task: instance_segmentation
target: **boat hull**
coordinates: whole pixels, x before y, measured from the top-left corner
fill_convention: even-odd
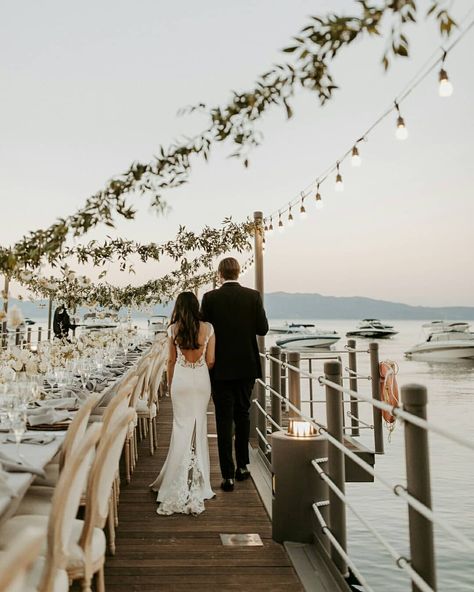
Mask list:
[[[398,331],[388,330],[360,329],[362,330],[356,330],[345,333],[347,337],[356,337],[381,339],[384,338],[388,338],[398,334]]]
[[[442,361],[448,361],[468,359],[474,359],[474,346],[472,343],[463,345],[461,344],[447,346],[434,348],[429,346],[429,344],[424,345],[424,344],[405,352],[405,356],[410,359],[419,360]]]
[[[285,348],[310,349],[327,348],[339,341],[340,336],[336,334],[335,335],[321,336],[290,336],[277,340],[276,344],[280,347]]]

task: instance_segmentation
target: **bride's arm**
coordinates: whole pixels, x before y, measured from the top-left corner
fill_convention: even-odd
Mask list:
[[[206,352],[206,363],[209,369],[210,369],[214,366],[215,360],[215,336],[213,333],[209,339]]]
[[[176,347],[173,338],[169,337],[168,340],[168,347],[169,349],[167,367],[167,372],[168,392],[170,392],[177,356]]]

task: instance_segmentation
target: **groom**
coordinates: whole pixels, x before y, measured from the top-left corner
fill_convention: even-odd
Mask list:
[[[223,479],[221,487],[224,491],[232,491],[234,487],[234,478],[240,482],[251,476],[247,466],[249,462],[249,443],[250,421],[249,415],[250,399],[255,379],[261,377],[261,367],[256,337],[265,335],[268,331],[268,323],[259,292],[242,286],[237,282],[241,268],[236,258],[228,257],[219,262],[218,273],[222,284],[220,288],[205,294],[202,300],[202,318],[214,326],[216,342],[215,364],[211,374],[213,399],[215,407],[220,467]],[[234,425],[235,427],[235,453],[237,469],[234,464],[232,446]]]

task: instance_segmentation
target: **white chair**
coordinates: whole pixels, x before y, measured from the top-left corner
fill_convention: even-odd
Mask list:
[[[70,424],[63,442],[59,456],[58,462],[53,461],[47,465],[45,469],[46,477],[42,478],[39,477],[34,480],[34,486],[41,486],[54,487],[57,483],[61,471],[69,454],[75,451],[81,442],[86,431],[91,413],[101,398],[99,394],[93,394],[88,399],[78,410]]]
[[[66,592],[69,588],[69,579],[65,570],[71,550],[70,541],[74,533],[75,519],[95,448],[101,432],[102,424],[96,423],[87,430],[82,443],[74,452],[70,454],[62,471],[53,495],[50,515],[17,515],[8,520],[0,529],[0,549],[6,550],[16,533],[20,532],[30,526],[47,531],[47,546],[41,550],[42,557],[38,561],[31,573],[27,586],[23,588],[23,592]]]
[[[128,409],[121,418],[114,423],[114,429],[104,433],[100,441],[89,477],[85,515],[84,520],[74,520],[73,535],[69,547],[69,560],[67,566],[67,570],[70,580],[81,580],[83,592],[91,592],[91,582],[95,573],[98,577],[98,592],[104,592],[104,576],[103,571],[105,559],[106,542],[103,530],[108,516],[111,491],[130,422],[134,420],[134,409]]]
[[[38,557],[46,536],[46,532],[40,529],[29,527],[15,537],[11,543],[8,551],[0,554],[0,592],[24,592],[26,585],[28,573]]]
[[[163,346],[161,350],[157,352],[153,360],[146,378],[143,395],[139,400],[136,407],[139,422],[140,432],[145,434],[149,433],[150,453],[153,456],[157,443],[157,428],[156,421],[158,410],[158,393],[164,370],[167,358],[167,349]]]

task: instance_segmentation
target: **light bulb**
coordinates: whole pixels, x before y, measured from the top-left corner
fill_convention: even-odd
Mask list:
[[[318,209],[322,209],[324,205],[322,199],[322,197],[319,191],[319,185],[315,197],[315,207]]]
[[[444,98],[449,97],[453,94],[453,86],[448,77],[446,70],[441,69],[439,73],[439,96]]]
[[[268,232],[270,233],[273,232],[274,228],[273,227],[272,220],[270,217],[270,224],[268,228]]]
[[[403,117],[399,116],[397,119],[397,126],[395,134],[397,139],[399,140],[403,140],[407,139],[408,135],[408,131],[405,124]]]
[[[360,167],[361,165],[362,160],[359,153],[357,146],[353,146],[352,152],[351,163],[353,167]]]
[[[301,199],[300,213],[300,217],[303,219],[305,219],[307,217],[307,213],[304,205],[304,201],[305,197],[303,195]]]
[[[294,222],[293,216],[292,214],[291,205],[289,208],[288,222],[289,226],[293,226]]]
[[[338,161],[337,163],[337,172],[335,184],[335,191],[337,192],[341,192],[344,190],[344,186],[341,174],[340,173],[340,166]]]
[[[279,223],[278,221],[279,232],[283,232],[284,228],[282,219],[281,218],[281,214],[279,214]]]

